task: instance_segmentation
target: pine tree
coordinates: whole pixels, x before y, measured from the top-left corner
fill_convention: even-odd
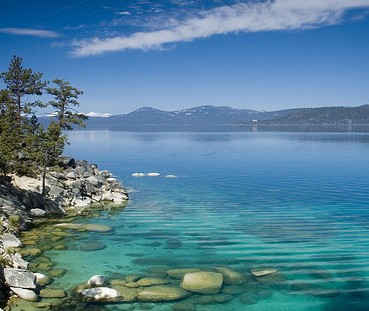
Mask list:
[[[78,107],[79,103],[77,100],[79,96],[83,94],[83,92],[74,87],[71,86],[70,83],[62,79],[56,79],[52,81],[56,85],[54,88],[50,88],[50,87],[46,89],[49,94],[54,96],[55,100],[49,102],[50,105],[56,109],[56,116],[58,121],[59,127],[63,130],[71,130],[73,129],[72,125],[75,124],[83,127],[85,126],[83,121],[87,119],[85,115],[77,112],[73,107]]]
[[[7,89],[9,93],[13,103],[16,107],[16,118],[19,124],[21,124],[22,115],[27,115],[32,112],[32,108],[37,107],[42,107],[44,106],[41,101],[29,101],[27,96],[42,95],[42,91],[47,86],[47,82],[42,81],[42,73],[38,72],[34,73],[31,68],[23,68],[22,63],[22,58],[15,56],[11,60],[8,71],[1,74],[1,78],[3,79]]]
[[[0,90],[0,169],[1,173],[5,176],[13,170],[14,166],[14,162],[16,158],[16,150],[18,150],[21,143],[19,138],[20,138],[19,128],[15,119],[16,112],[15,108],[12,104],[12,101],[9,92],[6,90]]]

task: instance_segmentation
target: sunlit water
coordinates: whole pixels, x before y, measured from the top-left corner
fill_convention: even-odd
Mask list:
[[[197,305],[195,310],[294,310],[369,310],[369,201],[368,180],[369,135],[350,133],[169,133],[140,133],[97,131],[72,132],[66,154],[98,164],[101,169],[108,169],[127,186],[135,190],[126,208],[103,213],[102,216],[87,221],[112,226],[115,233],[105,234],[82,232],[68,244],[68,250],[46,252],[59,266],[69,270],[64,277],[57,279],[55,284],[68,288],[75,284],[86,281],[93,273],[102,275],[144,273],[152,267],[184,268],[226,266],[247,275],[253,267],[276,267],[283,277],[276,284],[260,284],[260,290],[269,292],[250,304],[241,299],[241,294],[235,295],[231,301],[223,304]],[[80,251],[79,244],[96,240],[106,245],[105,249],[89,252]],[[159,172],[159,177],[134,178],[130,175],[137,172]],[[153,310],[171,310],[172,303],[149,304]],[[101,310],[127,310],[127,304],[101,306]],[[134,310],[141,310],[142,306],[133,304]],[[168,174],[173,174],[178,178],[164,178]]]

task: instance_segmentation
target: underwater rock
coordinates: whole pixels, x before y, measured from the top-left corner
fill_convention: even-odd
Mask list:
[[[54,268],[56,269],[52,269],[48,271],[48,274],[53,277],[58,278],[62,277],[67,271],[66,269],[60,268]]]
[[[273,274],[278,272],[278,270],[273,268],[254,268],[256,269],[251,269],[251,274],[256,277],[262,277],[268,275]]]
[[[101,233],[107,232],[111,232],[113,229],[110,227],[105,225],[97,224],[86,224],[84,227],[85,230],[95,232],[103,232]]]
[[[258,288],[257,290],[253,291],[247,292],[241,295],[240,300],[240,302],[247,305],[256,304],[258,301],[266,299],[272,296],[272,290],[269,288]]]
[[[65,291],[64,289],[54,288],[45,288],[40,291],[40,297],[45,298],[63,298],[67,296]]]
[[[188,301],[184,301],[184,302],[175,303],[172,307],[172,311],[196,311],[196,307],[195,307],[194,303]]]
[[[224,286],[221,291],[223,293],[229,295],[237,295],[245,292],[245,290],[244,288],[239,286],[232,285],[230,286]]]
[[[126,284],[127,282],[126,280],[118,279],[114,279],[110,281],[110,284],[113,286],[120,286]]]
[[[90,286],[103,286],[106,282],[105,278],[103,277],[105,276],[99,275],[95,275],[93,276],[88,280],[87,284]]]
[[[128,282],[124,284],[125,287],[130,288],[137,288],[140,286],[135,282]]]
[[[106,245],[102,243],[96,242],[92,242],[90,243],[84,243],[80,245],[80,250],[85,251],[96,251],[101,250],[106,248]]]
[[[96,288],[91,288],[82,290],[79,294],[78,296],[84,301],[99,302],[103,302],[116,301],[123,296],[116,290],[111,288],[105,287],[94,287]]]
[[[178,239],[174,238],[170,238],[166,240],[166,248],[173,249],[177,249],[182,247],[182,241]]]
[[[269,286],[277,287],[279,289],[284,289],[285,285],[286,287],[285,280],[286,282],[286,277],[281,273],[280,272],[276,272],[276,273],[271,274],[260,277],[255,277],[256,281],[261,284]]]
[[[137,281],[137,285],[142,286],[146,286],[161,285],[165,285],[170,283],[171,282],[167,279],[159,278],[151,278],[145,277],[147,278],[143,278]]]
[[[38,299],[38,295],[33,291],[29,289],[20,288],[16,287],[10,287],[10,290],[14,292],[18,297],[29,301],[37,301]]]
[[[53,226],[64,229],[77,230],[82,229],[85,227],[81,224],[73,223],[58,223],[60,224],[56,224]]]
[[[199,271],[200,272],[196,272],[186,273],[183,277],[180,286],[184,289],[193,292],[205,294],[217,294],[220,290],[223,284],[223,275],[219,273]]]
[[[117,286],[113,286],[113,289],[117,290],[121,295],[122,296],[121,301],[124,302],[133,302],[137,300],[137,294],[138,290],[135,288],[128,288],[124,286],[118,285]]]
[[[5,280],[9,287],[16,287],[30,289],[35,289],[36,287],[35,281],[36,279],[35,274],[27,270],[11,268],[4,268],[4,274]]]
[[[181,280],[186,273],[196,272],[200,271],[200,269],[192,268],[185,268],[183,269],[171,269],[166,271],[167,274],[172,278]]]
[[[60,244],[56,245],[52,248],[55,250],[66,250],[68,249],[67,245],[63,244]]]
[[[38,248],[32,248],[27,250],[26,251],[27,255],[34,256],[32,257],[37,257],[41,255],[43,252]]]
[[[240,273],[233,270],[229,268],[223,267],[216,267],[215,270],[223,275],[224,280],[224,284],[231,285],[241,285],[245,283],[246,283],[247,279],[246,276],[245,276]]]
[[[143,290],[138,292],[137,295],[138,300],[143,301],[150,302],[173,301],[184,299],[190,295],[190,293],[179,288],[168,286],[162,285],[164,286],[156,286],[148,287]]]
[[[131,275],[127,275],[125,278],[127,282],[135,282],[139,280],[142,276],[137,274],[133,274]]]

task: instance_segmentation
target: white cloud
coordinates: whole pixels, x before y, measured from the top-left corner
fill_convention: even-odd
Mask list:
[[[15,35],[32,36],[44,38],[53,38],[60,37],[60,34],[57,33],[52,31],[24,28],[0,28],[0,33],[5,33]]]
[[[197,16],[184,20],[173,20],[170,27],[149,32],[137,32],[128,36],[120,36],[102,39],[98,38],[75,42],[75,48],[73,52],[74,56],[88,56],[131,49],[146,50],[162,49],[166,44],[191,41],[197,39],[210,37],[214,35],[234,33],[304,29],[340,23],[346,10],[369,7],[369,0],[310,0],[306,1],[298,0],[268,0],[263,2],[241,3],[230,6],[222,6],[211,10],[199,12]]]
[[[120,11],[122,12],[118,12],[115,14],[122,15],[130,15],[132,14],[128,11]]]

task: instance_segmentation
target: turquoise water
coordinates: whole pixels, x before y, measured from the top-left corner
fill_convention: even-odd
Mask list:
[[[134,191],[126,208],[104,212],[101,217],[88,221],[113,226],[114,234],[82,233],[69,243],[68,250],[46,252],[59,266],[67,268],[68,272],[55,283],[66,288],[89,279],[92,274],[120,274],[146,273],[153,267],[181,268],[226,266],[249,276],[251,268],[272,267],[280,270],[281,280],[272,284],[258,284],[259,298],[249,304],[238,294],[225,304],[196,305],[196,310],[248,310],[252,311],[275,310],[325,310],[369,310],[369,201],[368,180],[369,135],[364,133],[267,133],[249,132],[227,133],[139,133],[100,131],[83,131],[70,133],[70,145],[65,153],[98,164],[100,168],[108,169]],[[90,252],[79,251],[80,243],[97,242],[107,245],[106,249]],[[171,310],[172,303],[148,304],[152,310]],[[161,176],[136,178],[130,175],[137,172],[159,172]],[[101,310],[128,310],[126,305],[101,306]],[[131,304],[132,310],[142,310],[142,305]],[[164,178],[168,174],[173,174],[178,178]]]

